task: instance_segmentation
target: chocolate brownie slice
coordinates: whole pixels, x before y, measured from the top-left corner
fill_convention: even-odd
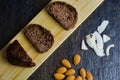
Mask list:
[[[6,53],[7,51],[7,58],[10,63],[14,65],[25,67],[31,67],[35,66],[35,63],[31,61],[33,60],[28,56],[26,52],[23,48],[18,41],[19,40],[15,40],[12,44],[8,45],[10,46],[8,47]]]
[[[42,53],[47,51],[52,47],[54,40],[54,39],[51,33],[49,33],[51,32],[47,30],[41,26],[37,24],[32,24],[28,26],[24,31],[25,36],[28,38],[28,39],[39,52]]]
[[[68,30],[74,27],[77,21],[77,19],[78,15],[76,9],[72,6],[64,2],[58,1],[54,2],[52,2],[52,3],[48,5],[47,9],[46,9],[49,14],[58,22],[64,27],[62,28],[66,28],[64,29]]]

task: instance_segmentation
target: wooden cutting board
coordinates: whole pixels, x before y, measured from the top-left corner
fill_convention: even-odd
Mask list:
[[[78,20],[74,28],[68,31],[67,31],[60,26],[52,17],[48,15],[48,13],[44,10],[46,9],[44,9],[36,15],[37,16],[33,18],[28,24],[28,25],[33,23],[42,25],[44,27],[49,30],[50,30],[54,37],[55,42],[51,49],[47,52],[43,54],[39,54],[36,50],[26,38],[23,33],[23,30],[22,30],[7,44],[0,52],[0,80],[24,80],[28,78],[44,61],[60,46],[63,42],[63,41],[67,39],[73,31],[77,29],[80,24],[97,8],[103,1],[104,0],[58,0],[60,1],[64,1],[70,4],[75,7],[78,13]],[[17,39],[23,47],[27,52],[28,54],[33,60],[36,64],[36,66],[31,68],[27,68],[16,66],[9,64],[6,58],[6,50],[7,46],[15,40]],[[59,1],[57,0],[52,0],[55,1]]]

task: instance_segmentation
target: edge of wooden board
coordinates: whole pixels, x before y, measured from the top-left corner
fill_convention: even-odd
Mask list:
[[[55,42],[51,49],[47,52],[43,54],[38,54],[38,53],[30,43],[25,37],[23,33],[23,29],[4,47],[0,52],[0,64],[2,68],[0,68],[0,80],[23,80],[28,78],[42,63],[57,49],[68,37],[72,34],[74,30],[76,30],[81,23],[98,7],[103,1],[104,0],[86,0],[88,2],[84,2],[86,1],[84,0],[65,0],[68,1],[68,3],[72,5],[77,9],[78,13],[78,22],[76,24],[74,28],[68,31],[65,30],[50,16],[48,14],[45,10],[46,9],[44,9],[29,22],[28,25],[34,23],[39,24],[43,26],[47,29],[50,30],[53,35],[55,39]],[[11,66],[8,62],[5,55],[5,52],[8,45],[16,39],[19,40],[20,44],[22,44],[23,47],[33,60],[36,64],[36,66],[32,68],[25,68],[17,66],[12,65]],[[60,1],[65,1],[63,0],[59,0]],[[9,71],[6,70],[9,68]],[[54,0],[54,1],[58,1],[58,0]],[[48,24],[45,23],[47,22]],[[90,9],[89,7],[90,5]],[[86,9],[86,13],[85,11]],[[81,17],[82,15],[82,19]],[[48,27],[49,26],[51,27]],[[58,27],[55,27],[56,26]],[[17,74],[14,74],[15,73]]]

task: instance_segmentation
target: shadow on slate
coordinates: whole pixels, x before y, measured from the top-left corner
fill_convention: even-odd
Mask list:
[[[36,16],[47,4],[50,0],[34,0],[36,1],[30,0],[0,0],[0,49],[1,49],[17,34],[31,19],[32,21],[32,17],[33,19],[35,15]]]

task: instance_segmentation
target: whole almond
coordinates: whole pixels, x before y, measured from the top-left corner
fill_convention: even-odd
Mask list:
[[[78,76],[74,79],[77,80],[82,80],[82,77],[80,76]]]
[[[67,68],[71,68],[71,64],[70,63],[67,59],[62,59],[61,63]]]
[[[87,71],[86,76],[87,76],[87,80],[93,80],[93,76],[91,72]]]
[[[83,79],[86,78],[86,70],[83,68],[82,67],[79,71],[79,73],[82,77]]]
[[[69,75],[71,76],[67,76],[65,80],[75,80],[75,76],[73,75]]]
[[[59,67],[61,68],[58,68],[56,72],[59,73],[64,73],[68,70],[64,67]]]
[[[81,59],[80,55],[76,54],[75,54],[73,58],[74,65],[78,65],[79,64]]]
[[[55,73],[54,76],[54,78],[58,80],[66,78],[65,77],[65,75],[60,73]]]
[[[65,73],[65,75],[71,75],[75,74],[75,70],[73,69],[68,69]]]

